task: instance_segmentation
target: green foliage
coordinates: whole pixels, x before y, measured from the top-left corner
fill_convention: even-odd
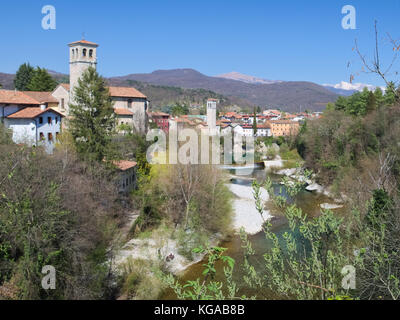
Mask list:
[[[96,194],[96,187],[103,189],[77,163],[45,154],[40,150],[22,148],[18,146],[0,145],[0,238],[0,298],[25,299],[89,299],[107,297],[107,284],[108,266],[106,262],[107,244],[105,228],[106,222],[101,207],[109,201],[109,195],[102,193],[102,203],[93,204],[93,195],[89,195],[88,188]],[[42,269],[46,265],[52,265],[56,270],[56,290],[45,290],[41,287]],[[3,296],[2,286],[11,286],[15,289],[13,296]]]
[[[343,220],[337,217],[330,211],[323,211],[320,217],[309,220],[302,210],[293,205],[286,207],[285,215],[289,222],[290,230],[283,235],[283,240],[279,241],[277,235],[271,231],[272,225],[267,221],[264,228],[267,239],[273,243],[272,249],[263,255],[265,269],[257,272],[252,263],[252,258],[255,253],[243,229],[241,234],[245,255],[244,268],[246,272],[244,279],[247,284],[251,287],[259,288],[267,286],[284,297],[300,299],[325,299],[338,295],[349,295],[341,286],[341,268],[349,263],[344,248],[346,237],[341,231]],[[262,214],[261,206],[257,205],[260,200],[257,191],[257,182],[253,187],[257,210]]]
[[[0,145],[8,145],[13,143],[12,140],[12,134],[11,130],[6,129],[4,125],[1,122],[0,124]]]
[[[69,129],[74,139],[77,152],[84,160],[100,162],[104,160],[112,160],[116,157],[113,149],[112,138],[115,133],[115,116],[112,101],[104,79],[98,74],[94,68],[89,68],[78,81],[78,85],[74,90],[74,103],[70,105],[71,119],[69,123]]]
[[[170,274],[160,274],[160,276],[163,281],[168,287],[172,288],[179,299],[204,300],[223,300],[227,299],[232,300],[241,299],[245,299],[245,296],[239,298],[236,296],[238,289],[236,284],[233,280],[233,273],[235,265],[235,260],[230,257],[223,254],[226,249],[219,247],[205,247],[194,248],[193,252],[199,254],[206,254],[208,258],[207,262],[203,266],[203,279],[199,279],[188,281],[183,285]],[[215,265],[218,261],[221,261],[225,264],[224,269],[224,274],[227,281],[223,283],[215,280],[217,273]]]
[[[396,101],[396,89],[394,84],[390,82],[390,84],[386,89],[384,97],[380,88],[377,88],[374,92],[370,91],[365,87],[362,92],[357,92],[349,97],[340,96],[334,105],[330,104],[327,108],[327,110],[338,110],[343,111],[347,114],[357,116],[362,116],[367,114],[377,109],[378,108],[392,106]]]
[[[183,104],[177,103],[172,107],[171,112],[173,116],[188,115],[189,113],[189,106],[187,104]]]
[[[35,69],[28,63],[25,63],[21,65],[16,73],[16,75],[14,81],[14,85],[16,90],[23,91],[29,91],[28,87],[35,73]]]
[[[395,164],[392,171],[398,170],[399,166],[399,149],[397,146],[399,142],[400,109],[396,106],[391,107],[379,108],[370,112],[365,116],[354,116],[348,115],[343,111],[326,111],[321,119],[306,122],[307,126],[300,133],[296,142],[298,151],[305,160],[305,166],[319,173],[319,178],[323,184],[329,185],[336,181],[341,183],[344,179],[346,172],[353,169],[361,171],[364,170],[362,163],[370,159],[377,159],[377,155],[381,153],[389,153],[396,156]]]
[[[47,71],[47,70],[43,68],[37,67],[34,71],[30,81],[27,86],[27,90],[32,91],[53,91],[57,85],[57,83],[51,76]]]

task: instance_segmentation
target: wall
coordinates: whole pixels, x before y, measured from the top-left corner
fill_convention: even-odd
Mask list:
[[[69,111],[69,91],[62,87],[63,86],[58,86],[54,92],[52,93],[53,97],[57,99],[59,101],[58,108],[57,106],[58,111],[64,113],[68,115]],[[64,100],[64,108],[62,108],[61,101],[63,98]]]
[[[4,119],[4,123],[6,127],[12,130],[12,138],[14,143],[21,144],[26,144],[30,146],[36,145],[36,125],[34,119]]]
[[[126,193],[136,188],[136,171],[135,167],[125,171],[121,171],[120,173],[119,184],[119,192],[122,193]]]

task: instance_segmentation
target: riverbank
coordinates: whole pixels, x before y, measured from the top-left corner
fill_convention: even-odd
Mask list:
[[[264,210],[262,217],[255,207],[255,203],[252,189],[250,186],[246,186],[233,184],[229,184],[228,186],[230,190],[236,197],[233,202],[234,216],[233,227],[235,231],[239,231],[242,227],[247,234],[254,235],[261,231],[262,231],[262,227],[265,221],[272,218],[270,211]],[[261,188],[261,197],[263,201],[268,201],[269,197],[268,193],[265,189]]]

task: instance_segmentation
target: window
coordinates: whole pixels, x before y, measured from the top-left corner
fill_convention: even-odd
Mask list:
[[[52,123],[52,119],[53,118],[49,117],[46,119],[48,120],[48,124],[51,125]]]
[[[86,57],[87,50],[85,49],[83,49],[83,57]]]
[[[56,125],[58,122],[58,117],[56,115],[55,120]]]
[[[93,56],[93,49],[90,49],[89,52],[89,57],[92,58]]]
[[[44,141],[45,139],[44,135],[41,131],[39,135],[40,135],[40,141]]]
[[[43,117],[39,117],[39,124],[43,124]]]
[[[129,181],[127,177],[126,179],[126,186],[130,185],[129,184]]]
[[[52,133],[48,133],[48,141],[51,142],[53,141],[53,134]]]
[[[63,109],[64,111],[65,107],[65,100],[63,97],[61,100],[61,109]]]
[[[132,99],[128,99],[128,109],[132,108]]]

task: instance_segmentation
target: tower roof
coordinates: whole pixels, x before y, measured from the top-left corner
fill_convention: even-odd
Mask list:
[[[98,47],[99,45],[93,42],[92,42],[85,40],[81,39],[83,40],[73,42],[68,45],[70,46],[74,46],[80,44],[93,46]]]

